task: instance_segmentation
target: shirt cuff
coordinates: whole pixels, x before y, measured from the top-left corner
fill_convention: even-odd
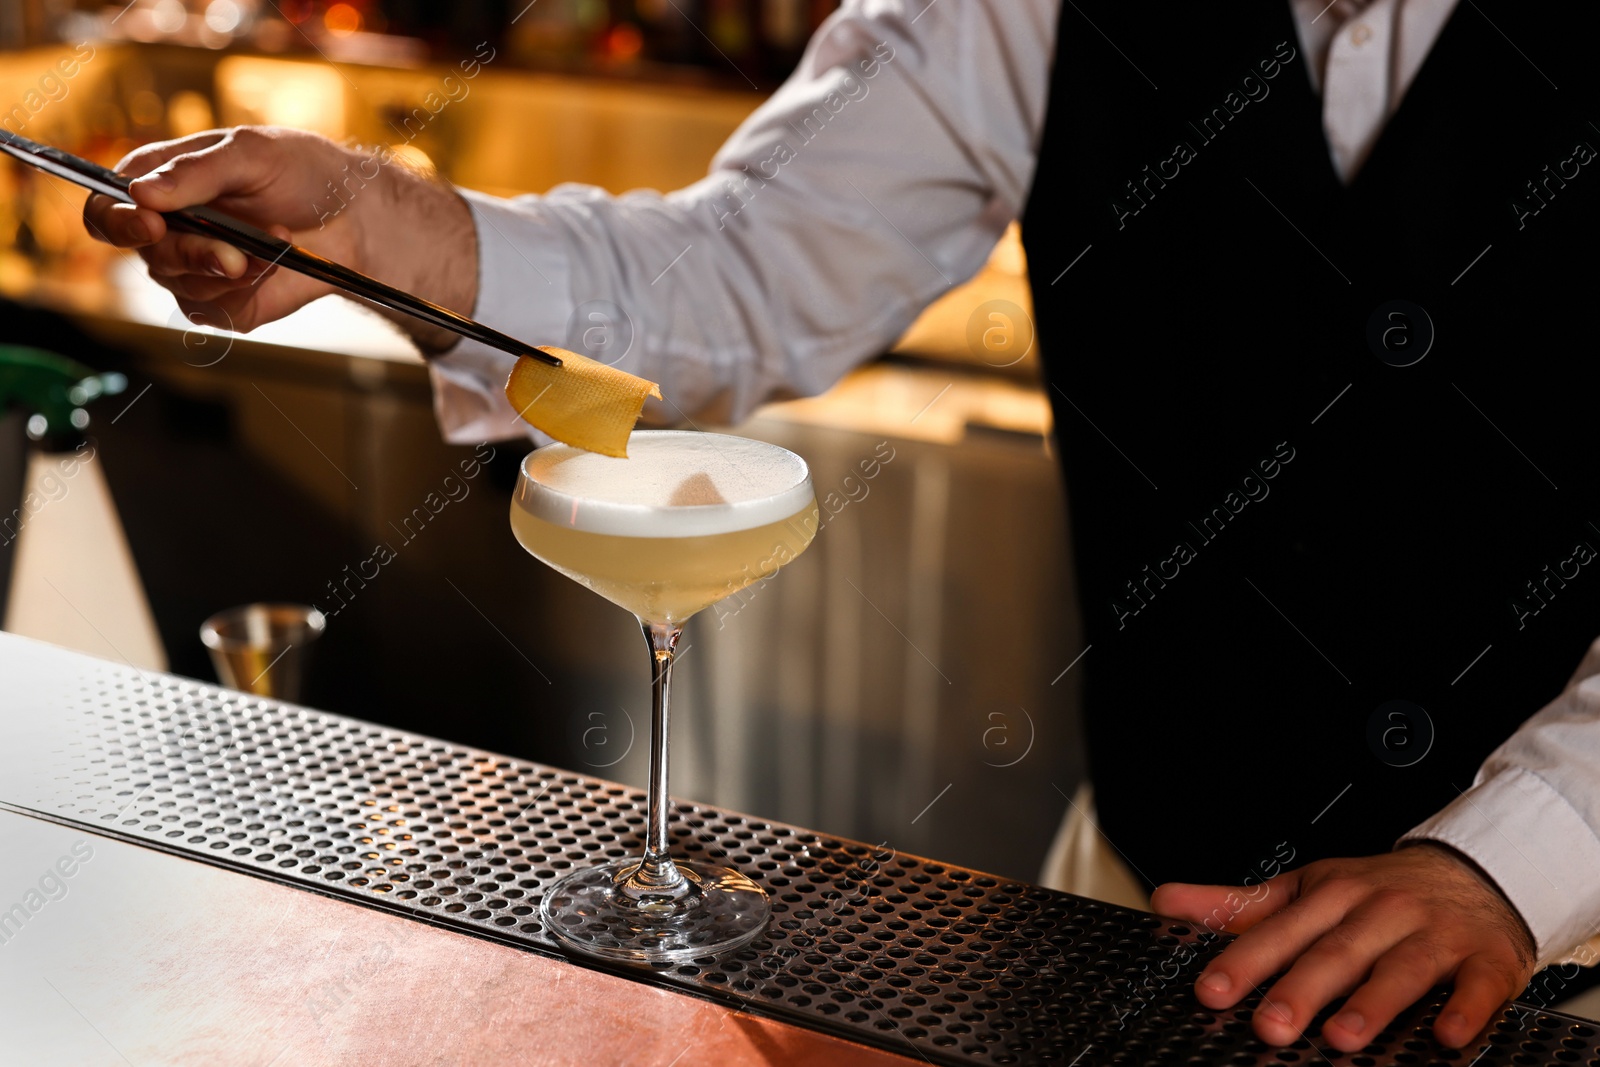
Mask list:
[[[1443,810],[1402,837],[1401,841],[1430,840],[1445,844],[1468,856],[1492,878],[1508,901],[1518,910],[1533,936],[1540,966],[1562,960],[1597,933],[1596,917],[1600,917],[1600,840],[1564,797],[1540,776],[1519,768],[1508,768],[1478,783]]]
[[[514,202],[465,189],[458,190],[471,210],[478,242],[478,295],[473,317],[484,324],[529,344],[564,344],[571,310],[570,273],[562,248],[562,233],[536,202]],[[429,361],[436,415],[444,440],[460,444],[527,436],[540,444],[549,440],[518,417],[504,396],[505,382],[517,357],[465,338],[454,347]]]

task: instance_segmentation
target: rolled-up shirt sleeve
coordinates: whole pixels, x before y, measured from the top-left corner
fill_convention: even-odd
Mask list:
[[[1435,840],[1467,855],[1486,872],[1520,913],[1535,938],[1540,965],[1571,960],[1592,966],[1600,945],[1600,757],[1600,641],[1595,640],[1562,693],[1530,719],[1483,763],[1471,788],[1400,841]]]
[[[821,392],[855,365],[883,352],[935,297],[975,273],[1027,197],[1043,120],[1059,0],[850,0],[816,33],[796,73],[734,132],[700,182],[673,192],[637,191],[618,196],[576,184],[509,200],[464,191],[477,227],[480,283],[475,318],[529,343],[575,346],[589,321],[574,321],[579,307],[604,307],[615,339],[631,342],[615,366],[660,383],[667,399],[646,409],[647,421],[739,420],[764,400]],[[525,433],[501,394],[512,358],[469,340],[431,361],[438,419],[448,440],[464,442]]]

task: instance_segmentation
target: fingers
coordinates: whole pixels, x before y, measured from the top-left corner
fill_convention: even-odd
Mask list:
[[[222,196],[248,191],[263,182],[262,149],[271,137],[258,130],[243,128],[227,132],[214,142],[199,148],[174,155],[134,180],[128,189],[140,207],[162,212],[213,202]]]
[[[1345,1051],[1355,1051],[1365,1046],[1403,1010],[1426,994],[1454,968],[1454,961],[1441,957],[1438,946],[1423,932],[1406,938],[1372,963],[1371,977],[1351,995],[1340,1010],[1323,1028],[1324,1037],[1335,1047]],[[1324,1005],[1317,1004],[1312,1015]]]
[[[1227,921],[1227,929],[1243,932],[1210,962],[1196,984],[1196,997],[1211,1009],[1228,1009],[1277,973],[1283,973],[1253,1015],[1255,1033],[1265,1042],[1288,1045],[1301,1037],[1328,1004],[1349,993],[1348,998],[1321,1029],[1326,1044],[1350,1053],[1366,1046],[1404,1010],[1451,977],[1455,988],[1433,1026],[1436,1039],[1457,1049],[1476,1039],[1501,1006],[1524,985],[1532,970],[1534,946],[1513,906],[1484,877],[1449,851],[1419,847],[1365,859],[1323,861],[1264,883],[1274,892]],[[1195,920],[1209,912],[1227,918],[1239,899],[1225,887],[1162,885],[1151,899],[1157,910]]]
[[[197,313],[203,316],[198,323],[246,334],[261,325],[281,318],[331,291],[329,286],[307,276],[270,266],[254,281],[247,279],[229,280],[191,277],[180,280],[163,280],[164,284],[179,297],[178,303],[186,315]]]
[[[173,234],[169,239],[147,249],[142,255],[148,265],[152,276],[161,279],[191,275],[232,279],[243,278],[250,270],[250,258],[236,248],[221,242],[191,234]]]
[[[83,213],[83,221],[90,234],[105,243],[124,248],[144,247],[160,241],[166,236],[167,227],[158,210],[120,203],[106,196],[94,195],[87,199]],[[212,147],[228,136],[222,131],[211,131],[176,140],[143,146],[126,156],[115,168],[118,173],[137,179],[185,153]]]
[[[1227,894],[1235,891],[1223,886],[1172,882],[1157,886],[1151,894],[1151,908],[1159,914],[1194,922],[1201,922],[1215,907],[1220,907]]]
[[[1457,1048],[1464,1046],[1481,1031],[1500,1007],[1515,996],[1525,983],[1526,977],[1510,967],[1507,961],[1486,953],[1478,953],[1466,959],[1457,970],[1453,992],[1440,1013],[1434,1027],[1435,1036],[1440,1043]]]
[[[1420,999],[1455,970],[1454,990],[1434,1026],[1435,1037],[1443,1044],[1459,1049],[1480,1033],[1497,1010],[1515,994],[1522,984],[1513,961],[1490,953],[1477,953],[1456,966],[1451,956],[1441,956],[1438,948],[1420,933],[1404,941],[1375,964],[1370,979],[1349,998],[1343,1007],[1324,1027],[1324,1035],[1331,1045],[1344,1051],[1354,1051],[1370,1043],[1405,1008]]]
[[[1421,974],[1422,986],[1412,998],[1397,1004],[1380,1020],[1377,1016],[1388,1002],[1377,971],[1367,987],[1380,994],[1365,1013],[1356,1001],[1323,1029],[1333,1044],[1348,1051],[1369,1044],[1365,1035],[1384,1026],[1393,1015],[1430,987],[1441,974],[1427,943],[1405,941],[1425,920],[1419,908],[1397,896],[1376,895],[1367,899],[1341,922],[1303,952],[1286,974],[1273,985],[1267,1002],[1255,1013],[1256,1030],[1264,1040],[1285,1044],[1299,1038],[1326,1004],[1356,987],[1381,957],[1391,982],[1414,972]]]
[[[149,245],[165,236],[166,230],[165,222],[159,214],[115,201],[108,197],[96,194],[87,199],[83,212],[83,222],[90,235],[105,243],[124,248],[137,248]]]
[[[1241,933],[1280,910],[1294,898],[1299,886],[1298,872],[1291,872],[1271,881],[1250,887],[1238,887],[1169,883],[1159,886],[1152,892],[1151,907],[1157,913],[1186,920],[1216,932]]]
[[[227,138],[229,131],[217,129],[202,132],[180,138],[143,145],[130,152],[114,169],[119,173],[131,177],[138,177],[158,167],[177,156],[211,147]]]
[[[192,234],[171,233],[166,240],[140,251],[153,279],[173,293],[187,314],[191,309],[203,317],[201,324],[243,332],[288,313],[324,293],[312,281],[290,273],[275,279],[277,267],[248,256],[229,245]],[[271,233],[287,241],[294,236],[282,227],[274,227]]]
[[[148,173],[180,155],[210,147],[218,143],[229,135],[224,130],[212,130],[169,141],[152,143],[141,147],[128,154],[115,168],[116,172],[131,178],[136,178]]]
[[[234,294],[251,295],[254,285],[248,281],[209,278],[187,275],[182,277],[158,279],[178,300],[212,304]]]
[[[1364,892],[1359,883],[1328,879],[1298,897],[1286,892],[1279,910],[1256,923],[1210,963],[1197,982],[1197,997],[1207,1006],[1218,1009],[1230,1007],[1273,975],[1285,969],[1293,960],[1340,923]]]

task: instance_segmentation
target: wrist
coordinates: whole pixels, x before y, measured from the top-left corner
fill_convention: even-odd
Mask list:
[[[1517,947],[1518,954],[1524,963],[1531,965],[1537,953],[1537,942],[1525,918],[1492,876],[1474,858],[1451,845],[1428,838],[1414,838],[1401,841],[1396,847],[1396,851],[1414,850],[1430,852],[1445,858],[1474,878],[1484,889],[1491,893],[1503,904],[1506,921],[1502,924],[1503,932]]]
[[[370,186],[373,195],[354,199],[357,270],[460,314],[470,316],[475,308],[477,292],[477,234],[470,208],[456,190],[448,184],[415,171],[386,148],[351,153],[367,173],[379,172]],[[441,352],[457,343],[457,335],[404,315],[389,314],[427,354]]]

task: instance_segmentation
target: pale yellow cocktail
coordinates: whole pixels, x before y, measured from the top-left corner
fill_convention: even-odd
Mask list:
[[[543,562],[646,621],[680,624],[698,611],[776,573],[777,568],[802,553],[816,532],[818,515],[814,502],[784,520],[720,534],[677,537],[640,537],[593,533],[549,522],[518,508],[512,514],[512,528],[523,547]]]
[[[627,458],[613,458],[562,445],[544,447],[526,456],[511,507],[511,525],[520,543],[536,558],[638,616],[651,651],[654,679],[648,818],[642,860],[616,861],[572,872],[552,886],[541,903],[541,915],[550,933],[579,950],[615,959],[654,962],[685,960],[747,944],[763,931],[771,909],[761,888],[738,871],[700,862],[674,862],[667,850],[668,696],[675,648],[685,621],[697,612],[771,575],[806,550],[819,526],[810,473],[803,459],[777,446],[727,435],[680,431],[635,432],[627,441]]]

